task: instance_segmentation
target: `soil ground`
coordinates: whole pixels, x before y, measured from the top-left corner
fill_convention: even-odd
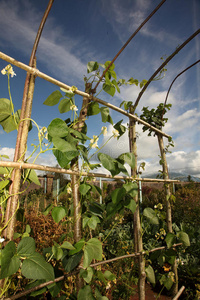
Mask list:
[[[157,300],[155,299],[162,300],[169,300],[172,298],[167,296],[161,295],[158,297],[158,294],[152,291],[151,287],[149,286],[151,285],[146,284],[145,300]],[[128,300],[138,300],[139,298],[138,293],[137,293],[133,296],[130,296],[132,297]],[[137,287],[136,290],[137,292]]]

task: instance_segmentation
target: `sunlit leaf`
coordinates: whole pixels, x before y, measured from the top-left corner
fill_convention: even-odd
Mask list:
[[[155,211],[151,208],[147,207],[149,208],[145,208],[143,212],[143,215],[149,220],[151,224],[159,225],[159,220],[157,216],[156,215]]]
[[[80,270],[80,277],[81,277],[86,281],[84,282],[90,283],[92,279],[94,273],[93,268],[89,267],[85,270],[83,269]]]
[[[93,296],[91,288],[89,285],[87,285],[85,286],[79,290],[77,300],[95,300],[95,298]]]
[[[67,124],[61,119],[57,118],[53,120],[52,120],[50,124],[47,129],[48,130],[48,134],[52,137],[66,137],[68,134],[68,129],[69,131]]]
[[[20,261],[19,257],[16,256],[16,250],[15,243],[12,241],[10,241],[1,252],[1,279],[4,278],[8,277],[13,274],[17,272],[20,266]]]
[[[21,269],[22,275],[29,279],[35,279],[35,280],[39,279],[54,280],[54,270],[52,266],[48,263],[47,263],[42,255],[36,252],[23,261]]]
[[[145,272],[146,272],[147,279],[150,283],[155,284],[155,274],[153,269],[150,264],[149,266],[145,268]]]
[[[58,104],[58,103],[63,96],[62,95],[60,91],[58,90],[54,91],[51,95],[50,94],[44,102],[43,104],[49,106],[53,106],[57,104]]]
[[[65,211],[64,207],[54,207],[52,210],[52,217],[56,223],[59,223],[66,215],[66,209]]]
[[[180,241],[181,242],[182,242],[185,247],[186,247],[190,246],[190,242],[189,237],[187,233],[182,231],[179,231],[177,234],[177,236]]]
[[[93,61],[89,61],[91,62],[88,62],[87,67],[87,71],[88,73],[98,70],[99,66],[97,62]]]

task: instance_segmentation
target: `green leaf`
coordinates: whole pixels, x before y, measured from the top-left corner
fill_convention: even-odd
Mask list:
[[[43,215],[47,216],[54,206],[52,205],[54,204],[50,204],[50,206],[49,204],[43,213]]]
[[[103,275],[104,275],[104,277],[108,280],[112,281],[116,279],[116,276],[108,270],[106,270]]]
[[[104,168],[106,168],[112,175],[113,176],[117,175],[119,172],[116,162],[116,160],[115,160],[110,156],[106,154],[102,153],[98,153],[98,157]]]
[[[6,179],[7,180],[1,180],[0,183],[0,190],[2,190],[8,185],[10,181]]]
[[[48,134],[52,137],[66,137],[68,134],[69,129],[66,123],[61,119],[57,118],[53,120],[52,120],[47,129],[48,130]]]
[[[54,137],[53,136],[52,141],[55,147],[59,150],[63,152],[67,152],[68,154],[68,152],[73,153],[73,151],[75,156],[77,156],[79,153],[76,147],[76,145],[64,140],[65,139],[63,139],[59,137]]]
[[[91,102],[90,103],[88,107],[87,116],[96,115],[100,113],[99,103],[97,102],[93,102],[95,101]]]
[[[91,219],[90,217],[87,223],[87,224],[91,229],[95,230],[98,223],[100,223],[100,221],[98,217],[96,216],[92,216]]]
[[[118,139],[126,132],[126,128],[123,124],[122,126],[121,124],[123,120],[122,120],[118,122],[114,125],[114,128],[119,132],[119,136]],[[131,152],[130,154],[132,154]]]
[[[115,204],[119,203],[123,198],[125,196],[126,192],[126,191],[123,187],[121,188],[117,188],[114,190],[113,190],[111,194],[112,202]]]
[[[127,83],[131,85],[134,84],[137,86],[138,86],[138,82],[139,84],[138,80],[131,77],[127,82]]]
[[[18,245],[17,250],[17,254],[21,257],[27,257],[35,253],[35,242],[33,238],[31,237],[24,237],[20,242]]]
[[[83,217],[83,228],[85,228],[87,226],[88,222],[90,219],[89,217]]]
[[[86,244],[83,250],[84,251],[83,264],[83,268],[87,268],[90,264],[92,260],[92,259],[101,260],[102,258],[102,246],[101,242],[97,239],[95,238],[91,238]]]
[[[137,182],[129,182],[125,184],[123,184],[123,187],[130,196],[134,198],[136,195],[137,197],[138,191],[138,186]]]
[[[9,170],[12,168],[2,167],[0,167],[0,173],[1,175],[5,174],[9,174]],[[2,156],[1,155],[1,157],[2,157]]]
[[[72,255],[76,253],[81,251],[83,248],[85,244],[85,241],[82,239],[79,241],[74,245],[75,249],[74,250],[70,250],[69,253],[69,255]]]
[[[129,175],[126,168],[125,167],[121,162],[121,161],[118,160],[118,158],[115,160],[116,164],[116,174],[119,174],[121,172],[128,176],[129,176]]]
[[[29,224],[27,224],[26,227],[25,232],[30,233],[31,232],[31,228]]]
[[[89,206],[89,210],[91,214],[92,212],[92,214],[97,216],[102,217],[102,215],[104,211],[105,207],[104,209],[104,206],[96,202],[91,203]]]
[[[72,134],[82,142],[87,141],[85,140],[90,140],[90,138],[86,136],[87,135],[82,132],[79,132],[79,131],[72,128],[69,128],[69,132]]]
[[[91,185],[90,185],[86,183],[82,183],[81,185],[80,183],[79,189],[79,193],[80,191],[81,195],[85,196],[89,191],[90,189],[91,191]]]
[[[23,275],[24,276],[29,279],[33,279],[37,280],[39,279],[54,280],[54,270],[52,266],[48,263],[45,260],[43,256],[36,252],[23,261],[21,271]]]
[[[87,68],[87,73],[90,73],[94,71],[98,70],[99,66],[97,62],[91,61],[89,63],[88,61]]]
[[[161,280],[160,278],[160,283],[164,285],[167,289],[168,290],[170,290],[173,284],[174,283],[172,279],[166,275],[162,275]]]
[[[102,296],[98,289],[96,287],[95,290],[95,295],[97,299],[98,300],[109,300],[106,296]]]
[[[59,247],[61,246],[57,247],[55,244],[53,247],[52,245],[52,252],[54,256],[56,259],[56,260],[60,260],[61,259],[63,255],[63,250]]]
[[[129,203],[128,204],[124,203],[126,204],[124,206],[129,209],[130,209],[132,213],[135,213],[137,206],[136,202],[132,199],[128,199],[126,202],[127,202],[128,200]]]
[[[166,243],[168,248],[172,247],[173,243],[174,245],[175,239],[175,235],[174,234],[169,232],[170,233],[167,233],[165,240]]]
[[[52,217],[56,223],[58,223],[66,216],[66,212],[64,208],[65,207],[54,207],[52,210]]]
[[[64,241],[62,245],[61,244],[61,248],[67,249],[70,250],[74,250],[75,248],[72,244],[67,241]]]
[[[65,98],[61,100],[58,107],[60,113],[65,113],[71,110],[70,109],[70,108],[72,104],[72,101],[69,99]]]
[[[3,98],[1,98],[0,101],[0,123],[9,117],[12,113],[11,103],[9,99]]]
[[[66,272],[71,272],[80,262],[82,258],[83,254],[83,252],[81,251],[77,253],[72,256],[66,259],[65,257],[62,261],[63,265]]]
[[[150,283],[155,284],[155,274],[153,269],[150,264],[149,266],[145,268],[145,272],[146,272],[147,279]]]
[[[115,65],[113,62],[112,64],[109,68],[108,70],[111,71],[115,69]],[[104,68],[107,68],[111,62],[112,61],[106,61],[104,65]]]
[[[53,106],[57,104],[58,104],[58,103],[63,96],[62,95],[60,91],[58,90],[54,91],[51,95],[50,94],[44,102],[43,104],[49,106]]]
[[[157,216],[156,215],[155,211],[151,208],[147,207],[149,208],[145,208],[143,212],[143,215],[149,220],[151,224],[159,225],[159,220]]]
[[[95,300],[95,298],[93,296],[91,288],[89,285],[87,285],[85,286],[79,290],[77,300]]]
[[[13,236],[13,240],[14,240],[22,236],[22,234],[15,232]]]
[[[56,297],[60,292],[62,288],[62,282],[57,282],[59,283],[54,283],[50,285],[48,285],[48,289],[51,294],[51,296],[55,299],[60,299],[60,296],[59,298],[57,297]]]
[[[103,90],[107,93],[113,97],[115,94],[115,90],[116,92],[115,86],[106,84],[105,82],[103,85]]]
[[[85,270],[83,269],[80,270],[80,277],[81,277],[86,281],[84,282],[90,283],[90,282],[92,279],[94,273],[93,268],[89,267]]]
[[[70,163],[73,158],[77,156],[74,156],[75,153],[73,152],[63,152],[59,150],[53,150],[53,153],[56,158],[59,165],[63,168],[67,168],[69,163]]]
[[[133,153],[129,153],[128,151],[128,153],[124,153],[119,156],[118,158],[121,162],[122,160],[122,163],[126,163],[125,162],[133,169],[135,168],[135,155]]]
[[[0,122],[0,123],[2,126],[5,132],[6,131],[8,133],[12,131],[17,129],[18,122],[19,124],[21,110],[17,110],[14,114],[14,117],[11,112],[10,115],[10,116],[5,119],[1,121]]]
[[[189,247],[190,246],[190,242],[189,237],[187,233],[182,231],[179,231],[177,234],[177,236],[180,241],[181,242],[182,242],[185,247]]]
[[[1,256],[1,279],[8,277],[13,274],[17,272],[20,266],[20,261],[19,257],[16,256],[16,250],[15,243],[12,241],[10,241],[5,247],[2,251]]]
[[[27,175],[28,173],[28,175],[27,179],[31,182],[35,183],[37,185],[41,186],[41,184],[35,171],[36,170],[31,169],[30,171],[30,169],[26,169],[25,172],[25,179]]]
[[[112,125],[113,123],[112,119],[110,115],[109,108],[107,107],[101,107],[100,110],[101,112],[102,122],[106,123],[107,122],[111,123]]]

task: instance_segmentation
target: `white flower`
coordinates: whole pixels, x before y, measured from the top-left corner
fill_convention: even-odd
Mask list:
[[[112,132],[114,137],[114,138],[119,136],[119,131],[115,129],[114,128]]]
[[[73,105],[70,106],[70,110],[74,111],[78,111],[78,110],[77,106],[73,104]]]
[[[98,143],[99,138],[95,135],[93,135],[93,139],[90,140],[90,144],[91,148],[98,148],[97,141]]]
[[[8,65],[3,69],[1,71],[2,74],[5,75],[7,74],[8,76],[10,73],[11,77],[12,77],[16,76],[15,72],[14,72],[12,67],[10,64]]]
[[[67,189],[67,193],[70,194],[71,194],[72,190],[70,186],[68,186]]]
[[[102,132],[104,136],[107,134],[107,127],[105,126],[104,125],[101,129]]]
[[[1,70],[1,73],[4,75],[6,75],[6,71],[5,68]]]
[[[0,243],[2,243],[6,240],[4,238],[0,238]]]

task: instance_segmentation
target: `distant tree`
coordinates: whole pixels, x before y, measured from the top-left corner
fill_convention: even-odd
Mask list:
[[[187,179],[189,183],[190,182],[193,182],[191,175],[188,175]]]

